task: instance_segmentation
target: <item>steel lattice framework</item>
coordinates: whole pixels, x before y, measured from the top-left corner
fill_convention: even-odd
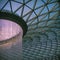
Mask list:
[[[41,60],[39,59],[44,60],[49,60],[47,59],[52,60],[59,60],[59,58],[58,58],[60,54],[60,17],[59,13],[60,7],[59,3],[60,3],[58,0],[0,0],[0,9],[1,11],[4,10],[7,12],[7,11],[11,11],[10,12],[18,15],[23,18],[26,22],[28,26],[28,31],[26,35],[24,36],[23,41],[23,60],[29,60],[27,59],[32,60]]]

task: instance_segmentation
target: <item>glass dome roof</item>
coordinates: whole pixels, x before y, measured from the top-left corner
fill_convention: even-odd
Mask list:
[[[24,36],[23,41],[23,60],[29,60],[27,59],[34,60],[41,60],[39,59],[44,60],[49,60],[47,59],[52,60],[50,59],[55,60],[59,60],[59,58],[58,58],[60,54],[60,17],[59,12],[60,8],[59,1],[57,0],[0,0],[0,9],[1,11],[5,10],[6,12],[9,11],[12,13],[16,14],[23,18],[27,24],[28,26],[28,30],[26,35]]]

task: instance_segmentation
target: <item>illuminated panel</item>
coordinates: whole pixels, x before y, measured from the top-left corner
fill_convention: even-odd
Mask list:
[[[20,33],[21,33],[22,30],[20,26],[14,22],[4,19],[0,19],[0,41],[3,40],[5,40],[13,37]]]

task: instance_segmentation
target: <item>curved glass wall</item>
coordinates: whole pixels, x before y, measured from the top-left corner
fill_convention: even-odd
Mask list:
[[[59,13],[60,7],[59,0],[1,0],[0,3],[0,9],[1,11],[6,10],[7,12],[7,10],[22,17],[26,22],[28,26],[28,31],[26,35],[24,36],[23,41],[23,48],[22,46],[23,54],[23,60],[29,60],[27,59],[33,60],[37,59],[35,60],[41,60],[39,59],[44,60],[59,60],[59,58],[58,58],[60,54],[60,17]]]

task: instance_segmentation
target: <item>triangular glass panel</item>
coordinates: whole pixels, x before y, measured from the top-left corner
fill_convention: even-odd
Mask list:
[[[42,7],[35,10],[35,11],[37,15],[41,14],[39,12],[44,8]]]
[[[8,2],[6,6],[5,5],[4,10],[12,11],[11,10],[10,3]]]
[[[35,20],[37,18],[34,12],[33,11],[29,19],[31,19]]]
[[[33,6],[35,2],[34,0],[33,0],[28,3],[26,5],[33,9]]]
[[[6,0],[0,0],[0,9],[4,6],[7,1],[8,0],[4,1]]]
[[[29,14],[24,17],[23,18],[27,23],[27,19],[29,15]],[[28,21],[28,23],[29,23],[29,22]]]
[[[22,8],[21,8],[15,13],[18,14],[20,17],[21,15]]]
[[[23,16],[27,14],[27,13],[29,14],[31,13],[28,13],[28,12],[32,10],[28,8],[29,7],[24,6]]]
[[[44,7],[44,8],[41,13],[41,14],[48,13],[48,11],[47,7]]]
[[[54,8],[57,6],[56,3],[54,3],[46,5],[48,6],[49,10],[56,10]]]
[[[44,2],[43,4],[42,0],[38,0],[36,5],[35,8],[42,6],[43,6]]]
[[[20,3],[14,2],[12,0],[11,5],[12,3],[12,8],[13,12],[17,10],[17,9],[20,10],[18,8],[22,5]]]

